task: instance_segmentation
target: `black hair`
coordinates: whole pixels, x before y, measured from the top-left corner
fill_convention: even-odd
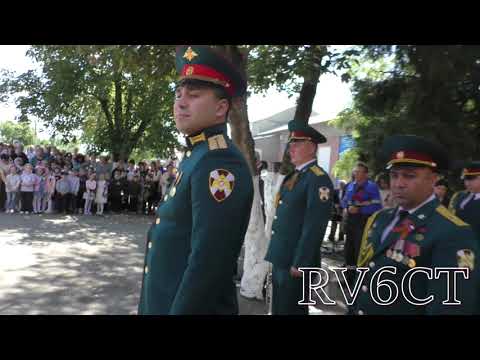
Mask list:
[[[436,182],[434,186],[436,187],[437,186],[444,186],[448,188],[448,182],[444,179],[440,179],[437,181]]]
[[[355,166],[358,167],[362,167],[365,171],[367,174],[369,170],[367,165],[363,162],[357,162]]]

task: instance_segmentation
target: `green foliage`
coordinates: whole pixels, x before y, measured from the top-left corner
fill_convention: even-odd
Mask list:
[[[347,182],[351,180],[351,175],[354,167],[356,163],[359,159],[359,155],[356,149],[349,149],[343,153],[341,157],[335,164],[333,168],[333,173],[336,178],[347,181]]]
[[[38,117],[57,134],[61,135],[66,142],[77,141],[74,133],[83,132],[82,140],[97,151],[109,151],[118,156],[127,157],[135,147],[153,148],[161,154],[176,144],[176,130],[171,117],[173,97],[173,89],[171,85],[175,81],[174,56],[174,46],[131,45],[96,46],[32,46],[27,54],[42,66],[40,74],[30,71],[16,77],[5,72],[0,85],[0,94],[20,94],[15,101],[23,116],[33,115]]]
[[[357,144],[360,159],[368,162],[375,172],[381,170],[385,160],[379,156],[378,151],[385,137],[394,134],[417,134],[441,143],[448,149],[453,161],[480,157],[480,107],[480,47],[459,45],[453,46],[416,46],[412,45],[390,46],[370,46],[364,46],[356,62],[362,64],[361,71],[352,66],[354,106],[339,116],[335,123],[352,131]],[[375,70],[368,71],[368,64]]]
[[[318,71],[320,74],[327,73],[342,73],[355,63],[359,50],[354,48],[343,50],[334,49],[330,46],[322,45],[261,45],[250,48],[248,67],[249,85],[255,93],[267,91],[270,87],[275,86],[278,91],[285,91],[291,96],[299,92],[304,81],[309,80],[313,73]]]
[[[0,123],[0,135],[1,141],[5,143],[12,144],[14,140],[19,140],[25,146],[31,145],[35,143],[35,135],[33,130],[28,123],[22,123],[11,121],[7,121]]]

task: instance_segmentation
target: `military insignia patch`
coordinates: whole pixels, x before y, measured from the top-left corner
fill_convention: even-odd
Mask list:
[[[466,267],[470,269],[472,272],[474,269],[474,265],[475,257],[473,251],[469,249],[463,249],[458,251],[457,252],[457,258],[458,266],[461,267]]]
[[[319,196],[321,201],[324,202],[328,201],[329,200],[329,196],[330,190],[328,187],[320,187],[319,190]]]
[[[224,201],[227,197],[231,195],[234,187],[235,178],[233,174],[226,170],[222,169],[217,169],[210,172],[209,184],[210,192],[215,200],[218,202]]]
[[[182,56],[188,60],[189,61],[193,61],[191,60],[199,55],[193,51],[191,47],[188,47],[188,48],[184,54],[184,56]]]

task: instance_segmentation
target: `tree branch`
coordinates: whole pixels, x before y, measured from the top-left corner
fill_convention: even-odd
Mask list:
[[[108,101],[107,99],[98,97],[102,109],[106,117],[109,127],[110,131],[114,132],[114,125],[112,119],[112,117],[110,111],[108,107]]]

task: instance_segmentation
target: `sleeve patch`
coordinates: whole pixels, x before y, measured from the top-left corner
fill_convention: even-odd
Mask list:
[[[464,249],[457,251],[457,258],[458,266],[460,267],[464,267],[468,268],[472,271],[474,270],[474,266],[475,258],[474,253],[472,250],[468,249]]]
[[[227,170],[223,169],[217,169],[210,172],[209,181],[209,188],[210,192],[213,197],[217,202],[221,202],[230,196],[233,191],[235,183],[235,178],[233,174]]]
[[[324,202],[328,201],[330,197],[330,189],[327,187],[324,186],[319,188],[319,196],[321,201]]]

